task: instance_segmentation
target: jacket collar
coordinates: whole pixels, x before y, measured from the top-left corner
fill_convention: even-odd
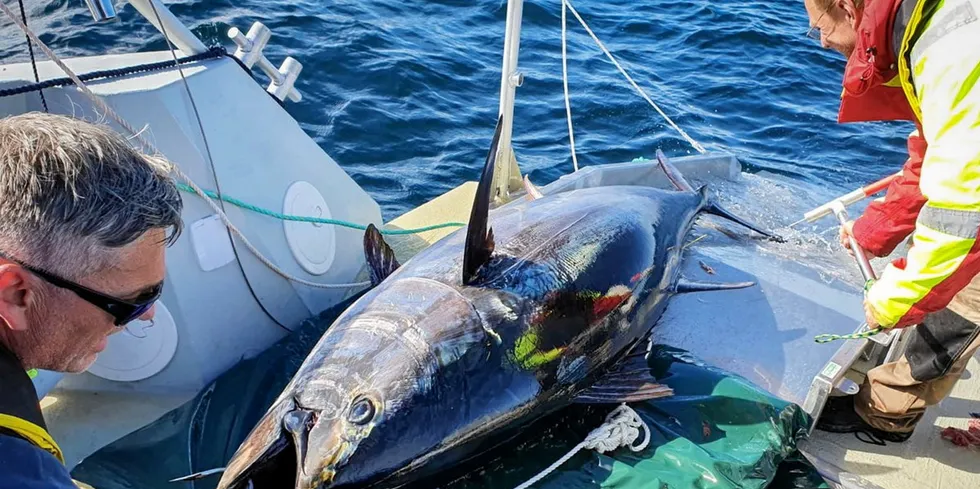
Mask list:
[[[8,349],[0,343],[0,393],[0,414],[5,414],[28,421],[46,430],[46,428],[34,385],[30,378],[22,366],[18,358]]]
[[[925,0],[867,0],[857,26],[857,39],[855,48],[848,60],[844,75],[842,99],[838,117],[838,122],[862,122],[880,120],[917,120],[899,81],[897,61],[901,47],[901,40],[908,26],[909,16],[902,13],[911,13],[917,3]]]

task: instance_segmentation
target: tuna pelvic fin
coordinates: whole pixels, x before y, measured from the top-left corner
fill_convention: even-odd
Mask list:
[[[369,266],[371,285],[376,286],[394,272],[400,265],[395,256],[394,252],[386,242],[380,232],[374,224],[369,224],[364,236],[364,249],[366,260]]]
[[[732,283],[714,282],[707,282],[695,281],[679,278],[675,286],[675,292],[679,294],[683,293],[707,291],[712,291],[731,290],[745,288],[755,285],[755,282],[736,282]]]
[[[494,247],[493,231],[489,227],[488,221],[490,204],[493,198],[493,190],[492,186],[500,137],[502,129],[502,115],[499,115],[495,131],[477,189],[468,225],[463,260],[462,283],[467,284],[472,281],[480,267],[484,265],[491,257]]]
[[[636,402],[670,396],[674,394],[671,388],[657,383],[656,379],[652,375],[643,355],[629,355],[598,380],[595,384],[579,393],[573,401],[577,403],[588,404],[617,404],[625,402]]]

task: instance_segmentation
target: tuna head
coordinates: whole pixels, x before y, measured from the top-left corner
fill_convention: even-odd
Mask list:
[[[435,452],[453,438],[459,427],[467,424],[474,411],[461,403],[470,398],[475,382],[485,371],[496,344],[469,301],[452,287],[428,279],[406,278],[387,282],[352,306],[324,335],[277,402],[255,428],[236,453],[223,476],[218,488],[276,488],[319,489],[412,479]]]

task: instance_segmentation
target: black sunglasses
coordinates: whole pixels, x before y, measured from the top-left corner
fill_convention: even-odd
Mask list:
[[[39,269],[27,265],[0,252],[0,256],[15,263],[45,280],[55,286],[71,291],[81,298],[111,315],[114,319],[114,324],[118,327],[122,327],[135,320],[149,311],[162,294],[163,284],[158,284],[131,302],[122,300],[106,295]]]

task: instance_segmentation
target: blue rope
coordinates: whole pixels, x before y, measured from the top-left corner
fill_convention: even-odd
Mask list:
[[[230,196],[220,195],[208,189],[203,192],[208,196],[254,212],[281,220],[334,225],[365,231],[367,226],[335,219],[288,215],[277,212],[253,205]],[[395,230],[379,230],[382,234],[391,235],[401,235],[416,234],[433,230],[451,227],[463,227],[465,223],[453,222],[447,222],[418,228]],[[178,187],[181,191],[196,194],[192,187],[185,184],[177,183]]]

